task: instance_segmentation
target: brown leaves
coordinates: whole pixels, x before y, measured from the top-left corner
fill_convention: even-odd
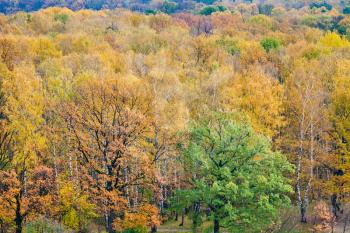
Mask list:
[[[36,168],[30,173],[23,171],[18,173],[17,171],[13,170],[7,172],[3,171],[0,171],[0,219],[11,222],[16,217],[16,211],[19,211],[22,219],[26,218],[33,219],[41,215],[48,217],[52,217],[56,214],[55,207],[56,194],[54,186],[54,181],[52,169],[42,166]]]
[[[32,171],[32,174],[28,183],[27,190],[28,188],[27,194],[30,201],[28,207],[34,214],[35,217],[39,214],[43,215],[47,217],[54,217],[57,213],[57,208],[55,208],[57,205],[57,192],[55,184],[55,178],[52,169],[44,166],[39,166]]]
[[[76,95],[73,102],[64,104],[65,112],[63,116],[66,121],[70,135],[74,142],[75,152],[78,156],[83,169],[90,178],[89,188],[88,192],[96,206],[99,215],[118,216],[124,220],[124,212],[130,208],[132,198],[143,200],[133,187],[143,185],[149,181],[153,175],[151,160],[143,149],[144,140],[151,120],[150,116],[151,106],[146,86],[142,86],[141,80],[135,79],[112,79],[98,80],[83,80],[76,88]]]
[[[121,163],[122,159],[130,157],[134,154],[143,154],[136,150],[144,133],[145,133],[147,125],[147,117],[143,114],[147,114],[149,105],[137,95],[134,94],[135,91],[130,89],[122,83],[120,84],[115,80],[105,80],[103,81],[97,81],[87,82],[81,85],[78,90],[78,94],[74,104],[68,104],[66,109],[68,110],[65,117],[73,137],[76,141],[76,148],[82,154],[84,158],[97,172],[110,175],[122,167]],[[107,166],[112,170],[107,172],[104,168]]]
[[[150,27],[158,32],[158,33],[170,26],[172,22],[172,20],[170,16],[161,14],[162,15],[157,15],[159,14],[152,16],[151,15],[149,21]]]
[[[317,223],[312,227],[313,232],[329,232],[332,228],[334,226],[334,222],[335,218],[325,201],[319,201],[316,205],[314,209],[317,216]]]
[[[174,14],[175,21],[176,19],[180,24],[184,24],[190,28],[192,33],[197,36],[201,34],[205,34],[207,35],[212,33],[213,27],[212,21],[210,17],[206,16],[192,15],[193,14],[184,13]]]

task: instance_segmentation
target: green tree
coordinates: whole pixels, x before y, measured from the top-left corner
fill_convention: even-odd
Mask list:
[[[177,4],[175,2],[169,1],[163,1],[165,2],[161,5],[160,10],[165,13],[168,14],[170,14],[175,13],[175,12],[177,8]]]
[[[260,43],[261,45],[265,50],[267,52],[268,52],[274,49],[278,49],[280,45],[279,41],[277,39],[273,38],[267,38],[263,39]]]
[[[57,21],[62,22],[60,23],[66,24],[68,22],[69,18],[70,17],[66,14],[55,14],[54,16],[54,20]]]
[[[343,10],[343,14],[350,14],[350,7],[348,6],[346,6]]]
[[[196,0],[196,2],[198,2],[210,5],[214,4],[217,0]]]
[[[258,6],[259,12],[259,14],[262,14],[270,16],[272,13],[273,8],[274,10],[274,6],[271,4],[261,4]]]
[[[204,15],[210,15],[216,12],[222,12],[227,10],[227,8],[223,6],[206,6],[204,7],[200,10],[199,14]]]
[[[290,201],[287,195],[292,192],[292,187],[288,184],[288,180],[284,175],[292,171],[292,167],[281,153],[271,151],[271,143],[266,137],[256,134],[248,123],[237,123],[232,116],[214,112],[210,117],[192,126],[190,132],[189,142],[184,151],[184,157],[189,170],[192,174],[193,189],[187,191],[195,202],[206,205],[210,210],[210,215],[214,223],[214,232],[218,233],[222,226],[233,232],[259,232],[270,225],[273,220],[278,220],[278,208],[288,205]]]

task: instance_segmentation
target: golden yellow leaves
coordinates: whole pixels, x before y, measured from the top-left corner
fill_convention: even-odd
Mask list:
[[[284,91],[282,86],[277,81],[272,78],[267,76],[258,70],[254,70],[242,75],[238,75],[233,77],[223,91],[222,96],[222,101],[224,108],[230,111],[241,111],[247,114],[251,121],[256,131],[272,137],[276,136],[281,128],[285,123],[283,115],[283,105]]]
[[[17,67],[13,75],[4,80],[3,85],[6,97],[6,104],[4,112],[9,117],[9,126],[14,133],[14,137],[17,142],[16,145],[17,146],[15,160],[18,162],[22,162],[26,161],[33,164],[35,163],[35,157],[36,153],[45,147],[45,141],[38,129],[43,125],[44,121],[43,117],[44,99],[42,91],[41,81],[35,74],[34,67],[29,67],[23,66],[21,67]]]
[[[321,45],[333,48],[339,48],[348,47],[350,46],[350,42],[347,39],[343,38],[338,34],[334,32],[329,32],[325,34],[325,36],[320,39],[320,43]]]

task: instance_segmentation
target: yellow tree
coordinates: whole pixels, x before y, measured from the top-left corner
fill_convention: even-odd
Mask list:
[[[12,134],[10,130],[8,128],[8,121],[7,117],[4,112],[5,109],[6,99],[5,93],[3,89],[3,84],[4,80],[10,76],[11,74],[7,67],[1,63],[0,64],[0,170],[5,170],[10,165],[11,159],[10,148],[12,140]]]
[[[1,61],[6,65],[9,70],[13,70],[16,62],[18,60],[20,51],[19,52],[19,48],[15,45],[16,43],[14,39],[12,38],[6,38],[6,37],[0,39],[0,53]]]
[[[10,147],[13,154],[11,163],[11,167],[15,173],[15,177],[18,181],[16,188],[17,191],[12,193],[15,200],[15,204],[16,213],[15,217],[16,227],[16,232],[22,232],[22,225],[27,213],[22,209],[26,209],[26,200],[30,195],[28,192],[28,173],[37,163],[38,156],[45,146],[45,141],[40,130],[44,122],[42,117],[43,111],[43,98],[41,90],[41,82],[35,74],[33,67],[29,66],[19,66],[16,70],[5,77],[3,81],[4,93],[6,100],[3,112],[6,116],[8,120],[8,129],[12,132],[14,144]]]
[[[253,126],[257,132],[262,133],[274,139],[278,137],[282,128],[285,124],[285,120],[283,114],[284,91],[282,85],[276,80],[268,76],[261,70],[252,68],[251,71],[241,74],[236,75],[230,79],[228,84],[223,88],[221,100],[223,107],[227,110],[232,111],[236,111],[238,110],[244,112],[249,118]]]
[[[329,96],[325,74],[320,72],[321,62],[314,60],[310,61],[298,60],[295,65],[293,73],[286,79],[286,115],[288,119],[287,126],[284,132],[283,138],[284,142],[282,149],[291,155],[291,160],[296,164],[296,192],[298,205],[300,209],[301,218],[301,222],[307,222],[306,212],[309,205],[313,198],[317,198],[321,191],[324,183],[319,177],[323,177],[317,172],[328,169],[329,157],[329,150],[327,134],[330,127],[328,116],[328,108],[327,104]]]
[[[148,57],[146,63],[150,69],[147,79],[151,87],[153,99],[152,104],[152,111],[153,119],[148,137],[149,142],[148,147],[148,151],[152,158],[152,161],[156,167],[156,182],[158,188],[156,198],[159,204],[161,214],[163,214],[164,206],[167,201],[168,194],[172,192],[177,184],[177,177],[179,173],[178,164],[176,164],[178,154],[177,153],[176,145],[179,140],[178,133],[186,127],[188,120],[188,111],[185,104],[183,86],[178,77],[178,72],[175,68],[169,53],[163,50],[153,56]]]
[[[342,199],[341,202],[346,203],[349,201],[347,195],[350,191],[349,187],[350,169],[350,149],[349,144],[350,136],[349,132],[350,128],[350,75],[349,71],[350,63],[349,59],[340,59],[337,63],[336,67],[334,87],[332,95],[332,102],[330,110],[331,120],[334,126],[334,129],[332,133],[334,143],[333,147],[336,160],[333,166],[335,172],[329,183],[330,187],[329,187],[331,194],[333,194],[332,198],[333,212],[336,216],[339,209],[337,198]]]

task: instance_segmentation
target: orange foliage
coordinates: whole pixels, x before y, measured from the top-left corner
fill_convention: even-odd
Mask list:
[[[113,222],[114,229],[119,230],[137,228],[146,228],[154,226],[159,226],[160,224],[158,209],[158,208],[152,205],[148,204],[144,204],[139,207],[134,209],[134,210],[125,213],[125,215],[123,219],[118,218]]]

